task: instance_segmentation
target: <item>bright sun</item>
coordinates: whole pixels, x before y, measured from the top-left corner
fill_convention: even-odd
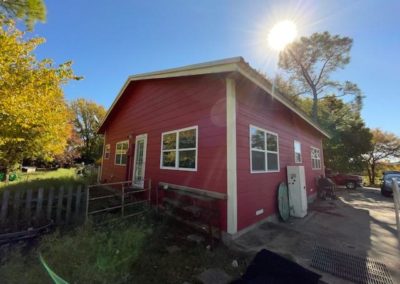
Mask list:
[[[297,29],[295,23],[289,20],[285,20],[276,24],[271,30],[268,35],[268,42],[271,47],[272,48],[279,51],[283,50],[287,44],[291,43],[295,38],[297,34]]]

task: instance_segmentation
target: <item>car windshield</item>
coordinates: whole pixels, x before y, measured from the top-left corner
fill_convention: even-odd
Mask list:
[[[386,181],[390,181],[393,179],[391,178],[396,178],[399,182],[400,180],[400,174],[389,174],[384,177]]]

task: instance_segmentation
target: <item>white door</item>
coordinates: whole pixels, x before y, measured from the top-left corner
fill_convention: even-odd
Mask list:
[[[144,134],[136,136],[135,145],[134,165],[133,170],[133,186],[141,188],[144,188],[145,165],[146,158],[147,138],[147,134]]]

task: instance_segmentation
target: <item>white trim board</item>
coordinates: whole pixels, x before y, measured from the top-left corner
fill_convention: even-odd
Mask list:
[[[227,233],[231,234],[235,234],[237,231],[237,214],[238,216],[237,207],[237,158],[236,135],[236,84],[234,78],[226,78],[226,111],[227,139],[227,193],[228,197],[227,204]]]

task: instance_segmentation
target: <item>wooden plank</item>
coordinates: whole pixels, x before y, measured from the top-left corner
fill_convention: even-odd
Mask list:
[[[10,193],[9,189],[6,188],[3,192],[2,204],[1,208],[0,221],[1,224],[4,224],[7,218],[8,208],[9,199]]]
[[[44,192],[43,188],[39,188],[38,191],[37,197],[36,214],[35,212],[36,219],[40,219],[40,218],[42,215],[43,199]]]
[[[16,189],[14,193],[13,204],[13,220],[15,224],[16,226],[17,224],[20,213],[20,199],[21,193],[20,189]]]
[[[29,223],[30,223],[32,212],[31,213],[32,201],[32,189],[28,189],[26,194],[25,205],[25,220]]]
[[[46,216],[47,220],[51,220],[52,218],[53,201],[54,199],[54,189],[52,186],[49,190],[48,198],[47,203],[47,209]]]
[[[81,197],[82,196],[81,193],[81,186],[80,184],[77,188],[76,192],[75,199],[74,217],[77,218],[79,217],[80,213]]]
[[[226,200],[227,199],[227,195],[222,193],[205,190],[203,189],[195,188],[184,186],[168,183],[163,182],[159,182],[159,186],[164,189],[167,190],[178,190],[185,191],[190,193],[208,197],[216,199]]]
[[[71,214],[72,195],[73,188],[71,184],[68,189],[67,200],[66,217],[66,223],[69,223]]]
[[[61,221],[61,217],[63,206],[64,188],[65,187],[61,186],[58,192],[57,199],[58,199],[57,202],[56,222],[58,225]]]

